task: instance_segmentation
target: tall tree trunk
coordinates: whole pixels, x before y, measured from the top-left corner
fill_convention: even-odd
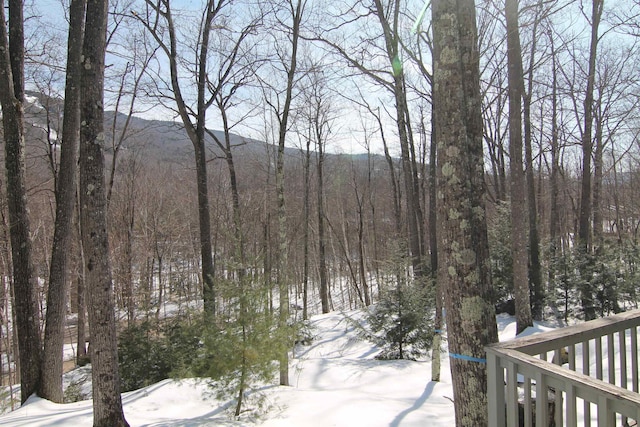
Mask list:
[[[81,227],[79,219],[80,215],[79,208],[79,203],[76,204],[78,222],[76,225],[79,238],[78,253],[80,261],[79,270],[76,277],[77,293],[76,298],[78,319],[77,324],[77,341],[76,364],[81,367],[88,362],[86,329],[85,327],[87,322],[86,317],[86,293],[85,289],[86,267],[84,252],[81,236]],[[79,201],[79,184],[77,190],[78,190],[76,200]]]
[[[77,305],[78,309],[77,334],[77,342],[76,363],[79,367],[85,365],[88,361],[86,331],[85,324],[86,326],[86,298],[84,282],[85,273],[81,272],[77,278]],[[82,268],[84,269],[84,263]]]
[[[523,98],[524,140],[526,167],[528,221],[529,229],[529,279],[531,294],[531,308],[533,320],[542,320],[544,307],[544,294],[542,280],[542,268],[540,258],[540,240],[538,228],[538,219],[532,147],[532,133],[531,108],[533,88],[535,61],[539,23],[539,16],[542,12],[543,0],[538,3],[538,12],[533,28],[533,35],[528,72],[528,86]]]
[[[166,0],[159,2],[151,0],[146,0],[147,10],[155,12],[156,16],[149,16],[147,20],[138,14],[133,14],[147,29],[165,53],[169,62],[171,86],[178,114],[193,145],[195,160],[198,203],[199,237],[203,287],[203,295],[205,312],[212,316],[216,313],[216,298],[214,284],[214,273],[213,253],[207,171],[205,143],[206,123],[206,111],[212,102],[205,99],[207,84],[207,70],[210,35],[214,19],[228,1],[222,0],[218,2],[211,0],[207,0],[200,35],[201,40],[198,52],[197,71],[196,79],[197,85],[197,105],[195,113],[188,107],[182,94],[179,76],[179,65],[180,61],[177,43],[178,36],[174,25],[170,2]],[[157,31],[157,27],[149,24],[161,16],[165,21],[169,40],[167,45],[162,35]],[[195,125],[191,120],[195,114]]]
[[[76,182],[78,146],[80,127],[80,58],[82,51],[82,45],[86,0],[71,0],[69,13],[70,17],[67,56],[67,63],[62,140],[59,173],[56,192],[56,213],[48,290],[42,373],[42,382],[39,393],[41,397],[57,403],[63,403],[63,390],[62,386],[64,331],[68,272],[67,260],[73,231],[73,218],[76,195]]]
[[[551,283],[555,273],[553,265],[560,245],[560,241],[559,237],[560,231],[560,219],[558,202],[559,196],[559,145],[558,124],[557,115],[558,111],[557,88],[556,54],[552,36],[550,38],[552,57],[552,110],[551,115],[552,125],[551,148],[551,156],[550,191],[550,209],[549,224],[550,246],[550,258],[551,266],[549,269],[549,282]]]
[[[304,4],[302,0],[288,3],[292,19],[291,36],[291,52],[289,62],[287,66],[287,83],[283,108],[279,116],[279,127],[276,166],[276,184],[279,232],[279,258],[278,265],[279,313],[278,328],[282,331],[286,329],[289,316],[289,288],[286,270],[288,246],[287,237],[287,224],[284,186],[284,159],[285,143],[296,75],[298,44],[300,32],[300,26],[304,9]],[[288,347],[286,345],[279,359],[280,385],[289,386]]]
[[[310,216],[311,211],[310,204],[311,187],[310,182],[311,138],[312,137],[308,137],[306,143],[306,149],[304,153],[303,168],[304,166],[304,204],[303,213],[304,217],[303,236],[303,243],[304,249],[303,258],[304,256],[303,265],[303,320],[308,320],[308,295],[309,273],[309,252]]]
[[[134,212],[135,199],[132,197],[128,202],[128,206],[124,213],[126,224],[124,248],[124,274],[127,314],[127,323],[131,326],[135,320],[135,301],[133,271],[134,267],[133,252],[134,228],[135,217]]]
[[[380,270],[380,262],[377,221],[376,210],[376,193],[373,187],[373,180],[372,178],[374,166],[374,158],[371,153],[369,144],[367,144],[367,153],[368,167],[367,174],[368,196],[368,201],[370,209],[371,225],[372,232],[371,239],[373,243],[373,260],[372,262],[374,270],[375,281],[378,287],[378,296],[380,292],[379,286],[382,281]],[[370,290],[372,304],[375,301],[375,294],[372,287]]]
[[[106,202],[104,168],[104,129],[103,92],[105,61],[108,0],[88,0],[86,14],[86,27],[82,55],[81,111],[82,121],[80,136],[80,187],[81,227],[86,266],[88,313],[91,341],[93,408],[94,426],[129,426],[124,417],[120,392],[120,380],[118,368],[117,341],[113,288],[109,258],[106,218]]]
[[[592,191],[591,166],[593,147],[592,139],[594,91],[599,25],[603,9],[604,0],[592,0],[591,34],[587,83],[584,102],[584,127],[582,137],[582,153],[583,157],[578,235],[578,248],[587,256],[591,249],[591,221]],[[584,276],[579,291],[585,320],[593,320],[596,316],[593,293],[590,284],[588,267],[582,274]]]
[[[415,165],[410,138],[410,131],[407,112],[407,102],[404,84],[404,75],[399,54],[399,45],[398,22],[400,11],[400,1],[396,0],[390,3],[387,11],[381,0],[374,0],[377,16],[383,31],[388,59],[392,69],[394,95],[396,110],[396,122],[399,135],[404,182],[406,197],[407,221],[407,240],[413,268],[414,277],[420,281],[424,278],[423,257],[422,249],[424,247],[420,221],[423,217],[420,208],[420,195],[416,181],[417,175],[414,169]]]
[[[434,40],[434,97],[438,167],[439,231],[438,264],[446,267],[444,288],[449,347],[454,395],[456,426],[487,426],[487,378],[484,346],[497,341],[497,329],[491,297],[491,282],[487,230],[484,202],[483,145],[483,130],[479,76],[479,64],[474,0],[435,0],[431,3]]]
[[[596,145],[594,155],[594,171],[592,191],[593,230],[593,243],[597,254],[602,250],[603,238],[602,192],[603,185],[603,158],[604,152],[603,125],[601,114],[601,105],[598,105],[597,112],[595,116],[596,121],[595,126],[595,143]],[[596,102],[600,104],[601,100]]]
[[[318,237],[319,274],[320,284],[320,293],[322,314],[330,312],[329,299],[329,286],[327,273],[326,252],[326,237],[325,222],[324,199],[324,181],[323,177],[324,161],[324,147],[322,141],[318,141],[317,162],[317,183]]]
[[[37,289],[32,264],[30,228],[27,206],[27,198],[25,182],[25,152],[24,129],[24,86],[23,69],[24,61],[22,0],[9,0],[9,38],[7,32],[4,8],[4,2],[0,0],[0,104],[2,108],[2,115],[5,145],[5,163],[7,178],[7,192],[15,302],[14,311],[16,316],[20,366],[21,388],[21,402],[25,402],[29,396],[38,390],[41,378],[41,360],[42,354],[40,330],[40,316]]]
[[[431,377],[432,381],[440,381],[441,362],[440,358],[442,337],[443,317],[442,309],[443,301],[442,289],[438,277],[438,247],[437,243],[438,239],[437,234],[437,174],[436,159],[437,155],[435,135],[435,106],[432,106],[432,125],[431,142],[429,152],[429,239],[430,254],[431,274],[435,301],[434,334],[432,352],[432,372]]]
[[[277,277],[279,301],[278,329],[286,336],[285,330],[288,326],[289,312],[289,290],[287,268],[287,250],[288,252],[286,209],[284,189],[284,137],[286,130],[281,129],[282,135],[281,142],[279,143],[276,167],[276,185],[278,213],[278,262]],[[288,347],[285,345],[280,355],[279,362],[280,385],[289,386]],[[289,115],[287,111],[284,115]]]
[[[206,111],[208,107],[205,97],[205,93],[207,82],[207,60],[212,23],[222,2],[216,4],[213,0],[209,0],[206,5],[206,11],[202,34],[202,43],[200,47],[197,82],[197,113],[194,135],[191,139],[194,147],[197,181],[200,248],[202,264],[203,288],[203,295],[205,312],[213,316],[216,311],[216,298],[214,286],[214,271],[210,210],[208,188],[207,169],[205,143],[206,119]],[[182,115],[185,128],[190,121],[186,112]],[[178,84],[176,70],[176,85]],[[172,36],[175,40],[175,32]],[[185,110],[184,104],[181,109]]]
[[[526,219],[525,179],[522,160],[522,111],[521,106],[524,84],[518,23],[518,0],[506,0],[505,7],[507,30],[508,62],[509,123],[509,137],[511,212],[511,245],[513,284],[515,299],[517,334],[533,325],[530,302],[528,266]]]
[[[358,226],[357,230],[358,236],[358,265],[360,281],[362,285],[362,291],[364,298],[364,303],[365,307],[371,306],[371,298],[369,288],[369,286],[366,275],[365,256],[364,229],[364,195],[358,195],[357,186],[354,182],[356,201],[358,205],[357,211],[358,219]],[[354,180],[355,182],[355,175]]]
[[[389,171],[389,178],[392,190],[392,201],[393,205],[394,221],[396,236],[398,238],[401,234],[402,229],[401,210],[400,208],[401,204],[401,199],[397,175],[395,169],[394,159],[390,154],[388,145],[385,137],[383,124],[379,114],[375,114],[376,119],[379,127],[382,141],[385,158]]]
[[[223,125],[224,141],[220,141],[214,132],[206,131],[214,140],[224,154],[225,159],[229,176],[232,204],[233,234],[234,238],[233,247],[233,255],[236,267],[236,271],[239,280],[242,285],[246,274],[245,259],[244,240],[242,230],[242,221],[237,176],[231,141],[231,130],[229,124],[228,117],[224,100],[218,98],[217,103]]]

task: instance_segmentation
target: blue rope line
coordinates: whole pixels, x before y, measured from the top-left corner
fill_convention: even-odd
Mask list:
[[[458,359],[472,362],[483,363],[487,363],[487,359],[485,358],[480,358],[464,355],[453,353],[449,353],[449,357],[453,358],[454,359]]]

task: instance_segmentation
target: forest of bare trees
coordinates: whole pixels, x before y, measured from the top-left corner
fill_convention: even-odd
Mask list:
[[[237,331],[227,337],[242,355],[251,341],[265,341],[264,357],[279,361],[279,383],[289,384],[288,351],[296,338],[295,323],[338,308],[364,308],[395,292],[416,288],[429,290],[423,308],[438,330],[446,323],[451,352],[481,358],[482,346],[468,344],[469,321],[483,334],[482,345],[496,340],[492,311],[514,305],[520,331],[540,319],[591,319],[637,306],[640,283],[640,142],[640,1],[569,0],[415,1],[209,0],[198,2],[159,0],[79,0],[42,2],[0,1],[0,93],[5,172],[0,180],[0,347],[3,385],[22,383],[22,402],[33,392],[61,402],[62,342],[78,342],[76,364],[91,358],[95,368],[117,373],[103,386],[104,425],[127,425],[112,395],[119,394],[115,335],[144,322],[162,323],[167,317],[195,319],[204,310],[202,321],[219,331]],[[238,412],[247,380],[264,365],[239,358]],[[483,388],[456,390],[456,400],[473,399]],[[483,367],[456,360],[451,369],[482,372]],[[459,413],[480,423],[483,415]],[[222,367],[209,367],[202,372],[216,374]]]

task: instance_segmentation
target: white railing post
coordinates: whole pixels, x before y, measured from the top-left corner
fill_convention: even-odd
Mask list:
[[[525,379],[523,386],[524,388],[524,400],[523,404],[524,410],[524,427],[533,427],[533,414],[532,395],[531,391],[532,385],[531,379],[527,376]]]
[[[504,369],[500,366],[500,362],[497,354],[487,351],[488,404],[488,416],[489,426],[502,427],[506,426],[505,419],[505,411],[506,407],[505,396],[504,373]]]
[[[637,327],[633,326],[630,330],[631,330],[631,358],[632,380],[632,390],[637,393],[639,392],[638,367],[638,332]],[[640,422],[640,419],[637,420]]]
[[[518,425],[519,411],[518,393],[517,386],[517,377],[518,369],[517,364],[511,361],[507,361],[506,365],[506,388],[507,392],[506,401],[507,423],[508,426],[513,426]]]
[[[583,361],[582,362],[582,374],[589,376],[590,374],[590,348],[589,341],[587,340],[582,342]],[[590,425],[591,415],[591,403],[584,399],[583,410],[583,421],[585,426]]]
[[[566,391],[566,427],[577,427],[577,409],[576,402],[577,398],[576,395],[576,387],[570,384]],[[561,410],[561,408],[556,408],[556,411]]]
[[[548,408],[549,408],[548,401],[548,389],[547,385],[546,378],[540,371],[536,377],[536,425],[544,425],[548,424],[549,417]]]
[[[554,420],[556,427],[578,425],[578,418],[586,426],[594,425],[591,414],[597,419],[597,425],[601,427],[613,427],[617,422],[636,421],[640,420],[638,332],[640,324],[640,309],[574,326],[489,346],[487,350],[489,425],[499,427],[524,425],[530,427],[535,418],[535,425],[546,425]],[[568,366],[562,366],[564,349],[568,350]],[[521,413],[519,399],[524,394],[524,414]],[[535,380],[535,411],[533,407],[533,380]],[[553,363],[547,361],[550,352],[553,357]],[[522,386],[518,381],[520,374],[524,379]],[[577,357],[577,351],[582,350],[582,358]],[[627,342],[627,330],[630,334]]]

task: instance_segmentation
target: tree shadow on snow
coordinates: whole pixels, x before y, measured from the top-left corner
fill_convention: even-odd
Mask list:
[[[431,381],[427,383],[427,384],[421,396],[416,400],[412,406],[399,413],[389,425],[389,427],[399,427],[403,419],[409,414],[414,411],[418,409],[425,403],[432,393],[437,382]]]

